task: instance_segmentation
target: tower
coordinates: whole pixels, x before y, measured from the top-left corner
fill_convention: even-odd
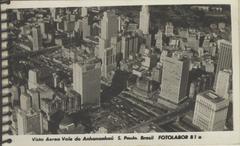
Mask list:
[[[110,11],[106,11],[108,12],[104,12],[103,17],[101,21],[101,35],[100,37],[105,40],[108,41],[110,41],[111,37],[116,36],[118,32],[118,17],[115,15],[116,14]]]
[[[101,51],[102,56],[102,60],[101,73],[102,76],[108,79],[111,79],[111,73],[116,67],[116,48],[109,47],[109,48],[104,49],[102,53]]]
[[[227,69],[232,69],[232,46],[231,42],[221,39],[223,40],[218,40],[218,48],[219,54],[217,64],[215,78],[214,84],[214,88],[216,87],[217,77],[220,70]]]
[[[83,38],[87,38],[85,37],[90,36],[90,25],[88,23],[88,9],[86,7],[82,7],[81,9],[81,13],[82,21],[81,19],[82,26],[81,30]]]
[[[88,9],[86,7],[82,7],[81,10],[81,17],[85,17],[88,18],[86,17],[88,14]]]
[[[56,8],[50,8],[51,17],[55,20],[56,18]]]
[[[36,51],[41,49],[42,47],[42,37],[41,33],[40,26],[36,26],[32,28],[32,32],[33,44],[33,51]]]
[[[31,96],[27,93],[22,93],[20,97],[20,108],[25,111],[26,111],[30,110],[32,101],[31,98]]]
[[[116,48],[112,48],[111,45],[111,39],[112,37],[116,37],[118,33],[118,18],[113,11],[107,11],[103,13],[105,14],[104,15],[101,21],[101,33],[99,41],[99,57],[102,61],[102,65],[101,70],[102,74],[101,75],[106,78],[108,78],[108,73],[113,70],[116,65],[114,65],[116,61]]]
[[[28,88],[31,89],[36,89],[37,88],[38,80],[38,74],[37,70],[29,70],[28,75]]]
[[[165,35],[168,36],[173,36],[174,35],[173,30],[174,28],[172,23],[171,22],[167,22],[165,26]]]
[[[162,82],[161,87],[160,98],[167,100],[176,105],[183,101],[183,100],[187,98],[187,88],[189,72],[189,60],[186,58],[185,58],[165,57],[164,60],[163,65]]]
[[[224,130],[227,114],[228,109],[229,101],[223,98],[218,96],[217,94],[210,90],[208,90],[201,93],[197,94],[195,107],[194,112],[193,121],[192,121],[194,125],[198,126],[201,129],[205,131],[220,131]]]
[[[143,34],[149,34],[149,24],[150,18],[149,7],[145,5],[144,6],[143,5],[140,13],[140,16],[139,29],[142,30]]]
[[[156,44],[155,44],[157,48],[161,51],[162,51],[162,32],[159,28],[159,32],[158,30],[157,34],[155,34],[155,38]]]
[[[33,111],[33,110],[28,111],[24,111],[19,109],[17,112],[17,117],[18,133],[19,135],[30,134],[42,134],[43,131],[42,126],[42,117],[41,113]]]
[[[100,106],[100,91],[101,69],[101,64],[99,60],[100,59],[93,58],[95,59],[90,59],[85,62],[81,63],[78,62],[73,64],[73,89],[80,94],[81,98],[81,105],[85,106],[88,105]]]
[[[216,93],[217,95],[226,99],[230,98],[228,96],[228,94],[230,86],[230,82],[231,74],[230,70],[221,70],[223,71],[219,71],[218,74],[216,84]]]

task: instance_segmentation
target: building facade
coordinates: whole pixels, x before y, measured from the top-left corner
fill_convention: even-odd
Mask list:
[[[101,64],[99,61],[95,60],[91,60],[84,63],[80,63],[78,62],[73,64],[73,89],[81,95],[81,105],[86,106],[84,105],[89,105],[100,106],[100,91],[101,69]]]
[[[216,87],[217,77],[220,70],[227,69],[231,69],[232,67],[232,46],[231,42],[230,42],[226,40],[218,40],[218,59],[217,63],[215,79],[214,83],[214,87]]]
[[[160,97],[173,103],[174,104],[178,104],[182,101],[187,98],[187,88],[189,72],[189,61],[187,58],[177,59],[179,58],[169,57],[165,57],[163,64],[162,80],[161,87]]]
[[[223,98],[228,99],[229,97],[228,98],[230,88],[230,84],[231,72],[230,70],[223,70],[221,71],[220,72],[219,70],[217,79],[216,84],[216,94]]]
[[[141,13],[140,11],[140,16],[139,29],[142,30],[143,34],[149,34],[149,26],[150,18],[149,7],[147,6],[142,6]]]
[[[33,49],[31,50],[35,51],[39,50],[43,47],[42,44],[43,44],[41,32],[40,26],[36,26],[32,28],[32,35],[33,41],[32,39],[33,43],[32,41],[33,45]]]
[[[196,99],[195,110],[194,108],[193,124],[197,126],[201,129],[205,131],[220,131],[224,130],[227,114],[228,109],[229,101],[223,98],[218,96],[217,94],[210,90],[208,90],[198,94]]]

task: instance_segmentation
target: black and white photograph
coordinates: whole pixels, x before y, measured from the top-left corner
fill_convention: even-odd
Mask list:
[[[15,8],[7,10],[11,40],[8,45],[12,46],[9,52],[9,70],[11,86],[12,122],[11,129],[14,135],[76,134],[133,133],[159,133],[229,131],[234,131],[233,121],[235,117],[233,115],[233,87],[232,38],[231,9],[230,5],[224,4],[215,5],[211,4],[182,5],[149,5],[117,6],[81,7],[29,8]]]

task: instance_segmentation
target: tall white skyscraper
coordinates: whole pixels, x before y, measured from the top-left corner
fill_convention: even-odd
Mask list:
[[[20,97],[20,107],[23,111],[27,111],[30,110],[31,106],[31,102],[32,102],[31,96],[27,93],[22,93]]]
[[[217,95],[226,99],[230,98],[228,96],[228,95],[230,84],[231,71],[229,70],[223,70],[221,71],[220,72],[219,70],[217,79],[216,84],[216,93]]]
[[[15,10],[16,14],[17,20],[23,20],[23,13],[19,10]]]
[[[79,29],[82,34],[82,37],[83,39],[87,37],[88,36],[90,36],[90,25],[88,23],[88,16],[87,18],[88,14],[88,9],[86,7],[82,7],[81,10],[81,17],[83,18],[78,21],[79,23]]]
[[[79,62],[73,64],[73,89],[81,95],[81,105],[85,106],[88,105],[100,106],[100,91],[101,69],[101,64],[99,60],[95,58],[91,60],[87,60],[87,61],[83,63],[79,63]]]
[[[187,88],[189,72],[189,61],[187,58],[183,58],[165,57],[163,62],[163,66],[162,81],[161,88],[160,97],[171,102],[172,103],[177,105],[178,104],[182,101],[187,98]]]
[[[88,9],[86,7],[82,7],[81,10],[81,17],[86,17],[88,14]]]
[[[157,48],[161,51],[162,51],[162,32],[159,28],[159,32],[158,30],[157,34],[155,34],[155,38],[156,44],[155,44]]]
[[[143,34],[149,34],[149,24],[150,18],[149,7],[145,5],[141,7],[143,8],[142,9],[140,13],[140,16],[139,29],[142,30]]]
[[[174,27],[172,23],[171,22],[167,22],[165,26],[165,35],[168,36],[173,36],[174,35],[173,31]]]
[[[99,57],[102,61],[103,63],[101,69],[102,74],[101,75],[106,78],[107,78],[109,72],[114,69],[115,66],[112,65],[115,63],[116,55],[116,48],[112,48],[111,45],[111,39],[112,37],[116,37],[118,33],[118,29],[119,23],[118,16],[114,14],[116,13],[113,11],[107,11],[103,13],[105,14],[104,15],[101,21],[101,33],[99,41]]]
[[[33,111],[34,110],[24,111],[20,109],[17,112],[17,126],[18,131],[17,131],[19,135],[24,135],[24,134],[28,135],[35,134],[42,134],[43,131],[42,126],[42,117],[41,113]]]
[[[38,71],[36,70],[29,70],[28,75],[28,88],[31,89],[36,89],[38,84]]]
[[[110,79],[112,75],[111,73],[113,72],[116,67],[116,49],[114,48],[110,48],[112,47],[104,49],[104,51],[102,53],[103,57],[102,64],[102,76],[106,78]]]
[[[201,93],[197,94],[196,100],[194,113],[193,120],[193,124],[205,131],[220,131],[224,130],[225,122],[226,122],[229,100],[227,100],[223,98],[218,96],[217,94],[210,90],[209,90]]]
[[[216,88],[216,84],[219,71],[225,69],[232,69],[232,43],[226,40],[222,39],[223,40],[218,40],[218,58],[216,70],[214,85],[214,89]]]
[[[42,37],[41,33],[40,26],[35,26],[37,27],[33,27],[32,30],[33,45],[33,49],[31,50],[36,51],[42,48]]]
[[[56,8],[50,8],[51,17],[55,20],[56,18]]]
[[[118,32],[118,19],[117,15],[114,15],[116,14],[110,11],[106,11],[108,12],[104,12],[104,15],[101,21],[101,38],[107,41],[110,41],[111,37],[116,36]]]
[[[41,34],[44,39],[47,38],[46,30],[45,23],[46,22],[39,22],[39,23]]]

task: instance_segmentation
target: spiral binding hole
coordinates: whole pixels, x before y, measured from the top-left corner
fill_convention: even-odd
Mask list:
[[[1,40],[3,42],[7,42],[11,39],[10,38],[6,38]]]
[[[4,61],[9,59],[11,57],[9,56],[4,56],[6,57],[2,57],[1,60]]]
[[[12,121],[10,120],[6,122],[4,122],[3,121],[2,126],[7,125],[11,125],[12,123]]]
[[[9,84],[2,86],[2,89],[11,88],[12,86],[12,84]]]
[[[13,44],[9,43],[8,42],[7,47],[3,48],[2,48],[1,52],[9,51],[13,46]]]
[[[4,75],[3,77],[2,75],[2,80],[10,78],[9,77],[9,75]]]
[[[2,144],[7,143],[12,143],[12,140],[10,139],[6,139],[8,140],[4,140],[3,139]]]
[[[8,23],[10,21],[7,19],[5,19],[0,22],[2,23]],[[6,11],[2,11],[4,12],[1,11],[2,14],[5,13],[6,13]]]
[[[8,48],[5,48],[1,50],[3,52],[8,51]]]
[[[9,130],[5,131],[2,132],[2,135],[7,135],[5,134],[12,135],[12,132],[10,128]]]
[[[14,35],[9,33],[7,38],[2,39],[1,41],[4,42],[8,42],[12,41],[16,39],[16,35],[15,37]]]
[[[3,93],[2,98],[8,98],[12,96],[12,93],[6,93],[8,94],[4,94]]]
[[[2,70],[5,70],[9,68],[8,66],[4,66],[3,65]]]
[[[7,10],[1,10],[1,14],[3,14],[7,13]],[[1,4],[1,3],[0,2],[0,4]]]
[[[12,107],[12,106],[11,102],[9,102],[5,104],[2,104],[2,107]]]
[[[2,116],[11,116],[12,112],[10,110],[9,112],[3,113]]]
[[[10,4],[10,0],[1,0],[0,3],[1,4]]]
[[[9,28],[1,30],[1,33],[6,33],[10,31],[10,29]]]

